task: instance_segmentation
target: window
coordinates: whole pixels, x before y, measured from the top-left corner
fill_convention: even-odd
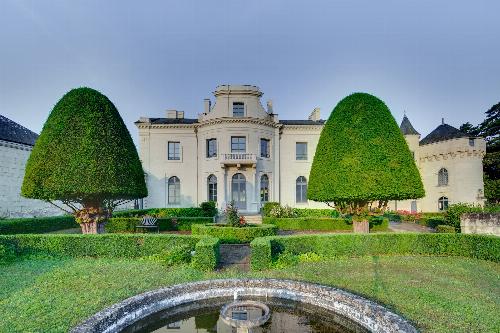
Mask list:
[[[217,139],[208,139],[206,140],[207,146],[207,158],[216,157],[217,155]]]
[[[174,176],[168,179],[168,204],[180,204],[180,181],[178,177]]]
[[[296,145],[296,160],[307,160],[307,143],[303,142],[297,142]]]
[[[261,202],[268,202],[269,200],[269,180],[268,176],[264,174],[264,175],[261,176],[260,185],[260,194]]]
[[[180,160],[180,142],[173,142],[169,141],[168,144],[168,160]]]
[[[270,156],[270,140],[268,139],[261,138],[260,141],[260,156],[262,157],[269,158]]]
[[[245,153],[246,151],[246,137],[231,137],[231,152],[234,153]]]
[[[438,186],[447,186],[448,184],[448,173],[447,169],[443,168],[441,168],[438,173]]]
[[[217,177],[213,174],[209,176],[207,180],[208,186],[208,201],[217,202]]]
[[[438,201],[438,209],[439,211],[443,211],[448,209],[448,198],[446,197],[440,197]]]
[[[472,147],[475,145],[475,141],[474,138],[469,138],[469,146],[473,146]]]
[[[296,180],[296,203],[306,203],[307,201],[307,181],[305,177],[303,176],[299,176]]]
[[[233,117],[244,117],[244,103],[242,102],[233,102]]]

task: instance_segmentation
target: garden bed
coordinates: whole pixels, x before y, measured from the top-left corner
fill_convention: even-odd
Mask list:
[[[196,224],[192,226],[192,235],[199,235],[215,237],[219,239],[221,243],[236,244],[245,243],[249,243],[256,238],[276,235],[278,228],[277,226],[268,224],[256,225],[248,225],[244,227],[234,227],[223,224]]]

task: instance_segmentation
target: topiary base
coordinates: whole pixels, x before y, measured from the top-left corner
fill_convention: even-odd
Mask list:
[[[369,223],[366,219],[365,221],[353,221],[353,232],[356,233],[369,233]]]

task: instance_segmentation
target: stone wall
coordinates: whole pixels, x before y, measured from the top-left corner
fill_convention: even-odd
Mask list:
[[[475,213],[471,214],[465,214],[461,216],[461,232],[469,234],[486,234],[500,236],[500,213]]]
[[[61,215],[62,211],[43,201],[37,200],[27,199],[21,196],[21,188],[24,176],[25,165],[30,154],[32,147],[28,145],[13,143],[0,140],[0,217],[22,217],[45,216]]]

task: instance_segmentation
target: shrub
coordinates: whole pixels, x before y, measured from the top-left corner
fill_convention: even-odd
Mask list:
[[[299,208],[294,208],[293,210],[295,217],[326,217],[324,218],[331,217],[336,218],[340,217],[340,213],[335,209],[321,209]]]
[[[159,218],[157,222],[159,226],[160,231],[190,231],[193,224],[206,224],[212,222],[214,218],[208,217],[200,217],[192,218],[186,217],[182,218]],[[111,218],[105,226],[106,232],[111,233],[119,233],[134,232],[136,226],[141,224],[141,218]]]
[[[376,97],[366,93],[355,93],[341,100],[334,109],[322,130],[315,153],[310,173],[307,195],[309,200],[350,204],[358,210],[371,201],[399,200],[424,197],[424,190],[420,175],[408,146],[395,120],[390,111],[383,101]]]
[[[352,230],[352,223],[342,218],[307,218],[303,217],[295,218],[285,218],[263,217],[263,224],[271,224],[276,225],[279,229],[286,230],[321,230],[325,231],[344,230]]]
[[[292,208],[288,206],[274,206],[269,213],[270,217],[281,218],[291,218],[296,217],[296,215],[293,208]]]
[[[212,201],[206,201],[208,202],[203,202],[200,204],[200,208],[203,212],[203,216],[216,216],[218,212],[217,210],[216,203]]]
[[[456,231],[454,227],[453,226],[445,225],[437,225],[436,228],[436,232],[439,233],[456,233]]]
[[[457,232],[460,232],[460,218],[462,214],[471,213],[478,213],[482,212],[482,208],[480,206],[476,206],[471,204],[463,203],[456,203],[458,204],[453,204],[449,206],[445,213],[445,224],[448,225],[453,226]]]
[[[268,217],[270,213],[271,210],[275,207],[281,205],[277,202],[266,202],[262,208],[262,214],[264,217]]]
[[[12,246],[8,244],[0,244],[0,265],[3,264],[7,263],[14,259],[15,255],[15,254],[14,250]]]
[[[245,225],[246,224],[243,218],[243,221],[240,216],[238,214],[238,210],[236,206],[235,205],[234,201],[231,201],[226,207],[224,211],[224,218],[227,225],[234,227],[241,227]]]
[[[200,270],[205,271],[209,271],[213,270],[217,267],[219,256],[219,239],[210,237],[205,237],[200,240],[196,245],[195,251],[195,255],[193,259],[193,267]]]
[[[233,227],[222,224],[217,224],[205,225],[197,224],[192,226],[192,234],[195,235],[209,236],[218,238],[221,243],[232,243],[236,244],[241,243],[250,243],[254,238],[261,237],[276,235],[277,230],[276,226],[267,224],[259,225],[249,225],[245,227]]]
[[[169,267],[175,265],[185,263],[189,263],[191,260],[191,246],[187,245],[180,245],[170,249],[164,249],[159,253],[144,257],[145,260],[148,260],[162,263]]]
[[[417,222],[417,223],[428,227],[435,228],[439,225],[443,225],[445,223],[444,218],[443,216],[427,216],[429,217],[423,216]]]
[[[430,233],[394,233],[390,234],[348,234],[326,235],[275,236],[256,239],[251,243],[252,251],[251,261],[253,269],[265,269],[271,266],[272,260],[284,252],[289,252],[296,255],[313,252],[322,257],[329,258],[340,256],[387,255],[440,255],[461,256],[500,262],[500,237],[468,234]]]
[[[281,253],[277,256],[276,257],[272,264],[272,267],[276,269],[282,269],[288,267],[297,265],[299,262],[299,257],[291,252],[286,251],[282,253]]]
[[[176,217],[212,217],[215,215],[207,215],[210,213],[214,213],[208,211],[201,208],[193,207],[189,207],[187,208],[155,208],[136,210],[127,210],[117,211],[113,212],[113,217],[142,217],[147,215],[159,218]]]
[[[389,227],[389,219],[385,217],[381,216],[372,216],[374,217],[369,218],[369,225],[370,231],[387,231]]]
[[[398,210],[397,213],[402,218],[400,219],[406,222],[415,222],[421,218],[421,213],[416,212],[412,212],[405,210]]]
[[[75,221],[74,216],[56,216],[54,217],[26,218],[17,218],[0,220],[0,234],[26,234],[45,233],[60,230],[74,228],[78,228],[79,226]]]

